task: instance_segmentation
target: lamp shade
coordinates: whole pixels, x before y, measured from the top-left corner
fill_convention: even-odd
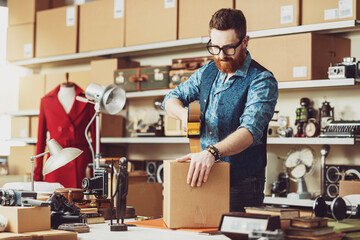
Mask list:
[[[75,148],[67,148],[63,149],[55,139],[52,139],[47,142],[47,146],[49,150],[50,154],[50,156],[47,160],[44,166],[43,170],[43,174],[45,175],[65,165],[73,160],[79,156],[83,151],[79,149]]]
[[[100,103],[100,111],[104,113],[107,113],[113,115],[119,113],[123,108],[126,102],[126,95],[125,90],[113,84],[109,85],[106,87],[93,83],[91,83],[86,89],[86,97],[89,99]]]

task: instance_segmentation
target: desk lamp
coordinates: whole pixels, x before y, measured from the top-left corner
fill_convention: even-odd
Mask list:
[[[48,146],[49,151],[33,156],[30,157],[31,163],[31,191],[34,191],[34,160],[47,154],[50,153],[51,156],[48,158],[44,166],[43,171],[43,175],[45,175],[65,165],[73,160],[79,156],[83,151],[79,149],[75,148],[62,148],[58,142],[54,139],[50,139],[47,143],[47,148]]]
[[[79,101],[87,103],[91,103],[95,105],[95,113],[85,130],[85,136],[87,140],[91,150],[93,159],[93,171],[95,177],[91,179],[85,178],[82,184],[84,190],[89,190],[88,194],[95,194],[96,197],[101,197],[106,198],[108,193],[107,188],[107,170],[100,168],[100,113],[114,115],[118,113],[122,110],[125,105],[126,101],[126,95],[123,89],[112,84],[105,87],[94,83],[91,83],[86,89],[85,94],[86,98],[78,96],[75,98]],[[94,151],[91,144],[87,134],[90,126],[94,120],[96,118],[96,151],[94,157]],[[95,186],[102,186],[99,188]]]

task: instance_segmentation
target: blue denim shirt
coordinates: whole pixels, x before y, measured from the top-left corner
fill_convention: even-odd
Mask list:
[[[266,155],[266,139],[264,140],[264,136],[267,126],[273,115],[278,96],[278,87],[277,82],[271,72],[268,71],[251,59],[251,55],[247,51],[247,56],[241,69],[238,69],[232,77],[225,83],[226,74],[219,71],[216,67],[213,60],[198,70],[186,81],[171,91],[165,98],[163,104],[163,108],[166,101],[170,98],[178,98],[186,107],[193,101],[203,99],[202,95],[207,87],[211,86],[208,97],[206,94],[204,102],[208,101],[205,111],[204,120],[201,124],[201,144],[203,149],[210,144],[214,144],[220,141],[237,129],[243,127],[247,128],[253,136],[254,142],[248,149],[256,146],[264,145]],[[240,156],[235,155],[232,160],[231,157],[225,157],[220,160],[230,162],[232,172],[236,169],[235,177],[231,176],[232,181],[238,181],[252,175],[266,165],[266,156],[258,159],[252,159],[242,160]],[[215,80],[208,81],[209,76],[207,73],[210,71],[214,72]],[[249,158],[253,158],[258,151],[254,147],[252,154],[244,154]],[[235,158],[245,163],[240,163],[233,164]],[[256,161],[256,166],[245,162]],[[237,112],[235,115],[238,119],[233,118],[233,112]]]

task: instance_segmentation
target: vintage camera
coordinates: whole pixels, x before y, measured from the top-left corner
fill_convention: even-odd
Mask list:
[[[94,177],[92,178],[84,178],[82,182],[82,187],[85,195],[95,195],[96,198],[107,198],[108,196],[108,173],[106,169],[104,168],[96,168],[94,172]]]
[[[328,78],[331,79],[350,78],[358,78],[360,74],[359,73],[359,62],[356,62],[356,58],[354,57],[346,57],[345,59],[344,57],[342,63],[335,64],[337,65],[335,66],[330,66],[328,69]]]
[[[20,190],[6,189],[0,189],[0,205],[3,206],[37,206],[44,207],[49,205],[46,202],[35,199],[37,198],[37,194],[36,192]]]

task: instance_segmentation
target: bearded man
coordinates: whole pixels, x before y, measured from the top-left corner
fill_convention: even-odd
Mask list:
[[[247,49],[249,38],[246,34],[246,20],[241,10],[231,9],[219,9],[212,17],[209,24],[210,38],[206,48],[210,54],[214,55],[214,59],[198,70],[186,81],[170,92],[165,98],[163,104],[163,109],[172,117],[182,120],[184,130],[186,129],[187,107],[192,101],[199,100],[201,108],[201,133],[200,137],[202,151],[198,153],[191,153],[178,159],[178,161],[191,161],[186,182],[193,187],[200,187],[202,183],[207,181],[211,168],[216,160],[230,162],[230,211],[244,211],[245,206],[259,206],[263,204],[265,179],[267,126],[273,115],[278,96],[278,89],[277,82],[272,73],[253,60]]]

